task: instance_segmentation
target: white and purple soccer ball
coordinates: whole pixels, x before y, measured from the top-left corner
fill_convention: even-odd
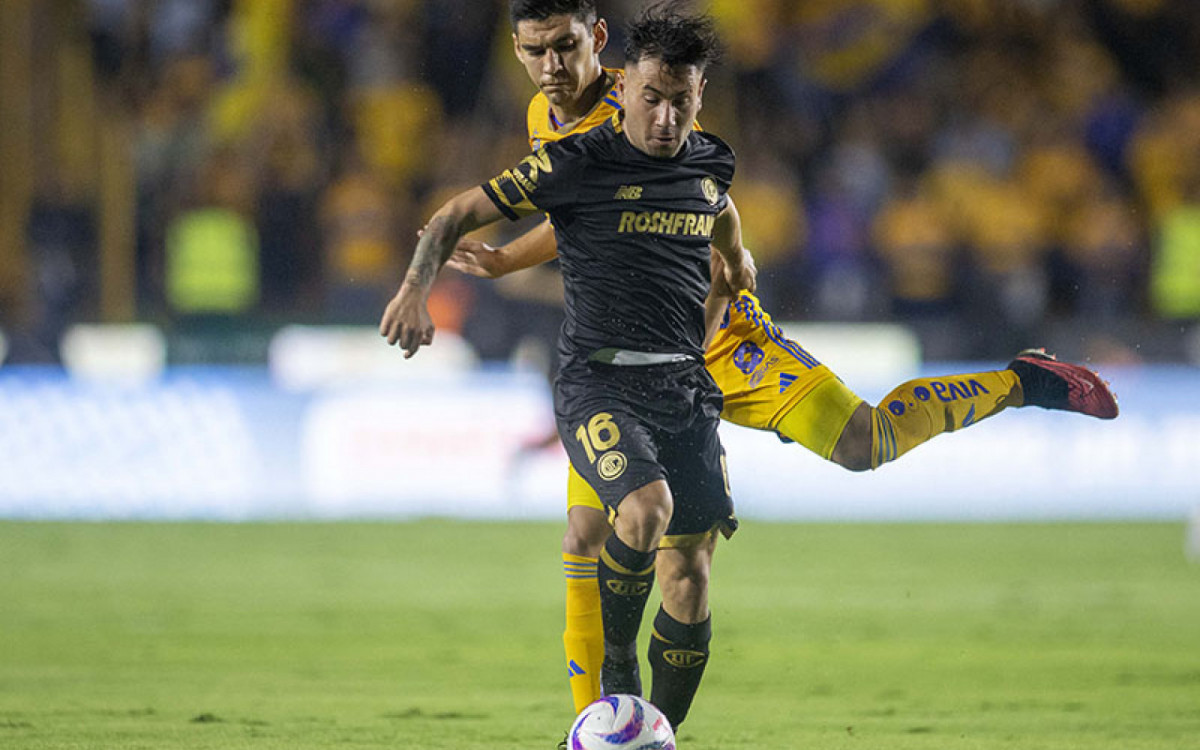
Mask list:
[[[585,708],[578,716],[568,733],[567,744],[569,750],[675,750],[675,738],[669,722],[657,708],[647,701],[637,696],[620,694],[603,697]]]

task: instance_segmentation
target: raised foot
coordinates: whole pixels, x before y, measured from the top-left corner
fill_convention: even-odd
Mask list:
[[[1028,349],[1019,353],[1007,366],[1019,376],[1024,394],[1024,404],[1050,409],[1075,412],[1102,419],[1114,419],[1119,413],[1117,401],[1108,384],[1094,372],[1082,366],[1058,361],[1055,357],[1041,349]]]

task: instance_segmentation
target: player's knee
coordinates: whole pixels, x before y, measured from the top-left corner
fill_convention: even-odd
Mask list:
[[[844,428],[830,457],[831,461],[851,471],[860,472],[871,469],[872,448],[871,409],[864,404],[860,404]]]
[[[871,453],[869,441],[848,440],[842,439],[839,443],[837,448],[831,456],[831,461],[850,471],[857,472],[863,472],[871,469]]]
[[[626,526],[633,534],[640,544],[634,544],[640,549],[648,549],[653,548],[665,533],[671,517],[670,506],[655,505],[649,506],[639,506],[631,513],[624,516],[627,522]]]
[[[591,558],[598,557],[612,529],[605,520],[603,524],[580,522],[571,517],[562,543],[562,551],[567,554]]]
[[[655,487],[659,482],[630,493],[619,503],[616,527],[621,540],[634,548],[646,551],[654,548],[665,533],[673,512],[673,503],[669,492],[665,488],[665,482],[661,488]]]

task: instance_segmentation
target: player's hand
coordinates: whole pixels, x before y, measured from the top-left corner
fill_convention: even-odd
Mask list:
[[[742,262],[740,268],[734,268],[725,263],[725,280],[731,290],[738,292],[745,290],[752,293],[756,290],[756,282],[757,270],[753,258],[748,251],[742,249]]]
[[[505,265],[503,252],[492,246],[475,240],[465,239],[460,239],[446,263],[449,267],[462,273],[482,278],[494,279],[506,275],[508,271]]]
[[[434,326],[428,312],[424,296],[413,286],[406,282],[388,304],[380,324],[380,334],[386,338],[389,345],[398,345],[404,350],[406,359],[412,357],[421,346],[431,344],[433,340]]]

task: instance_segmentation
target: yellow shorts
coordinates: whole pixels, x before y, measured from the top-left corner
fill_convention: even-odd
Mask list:
[[[706,350],[706,366],[724,395],[723,419],[753,429],[776,432],[788,440],[799,443],[823,458],[829,458],[850,416],[862,400],[847,388],[837,376],[794,341],[787,338],[752,294],[742,291],[728,306],[725,318]]]
[[[752,294],[742,291],[728,306],[725,318],[706,351],[706,367],[725,396],[721,419],[753,429],[775,432],[788,440],[799,443],[823,458],[829,458],[848,420],[862,400],[845,386],[836,375],[783,333]],[[604,506],[587,482],[571,470],[568,483],[568,507],[585,506],[604,511]]]

